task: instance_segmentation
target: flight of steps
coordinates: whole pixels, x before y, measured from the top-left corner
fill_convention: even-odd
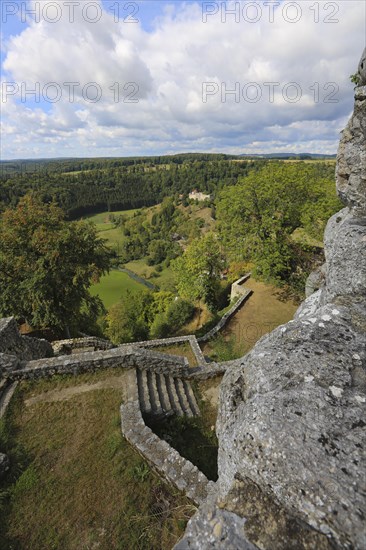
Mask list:
[[[159,416],[169,416],[173,414],[190,416],[198,416],[200,412],[190,383],[186,380],[148,370],[137,369],[138,391],[141,411],[147,414],[151,414]]]

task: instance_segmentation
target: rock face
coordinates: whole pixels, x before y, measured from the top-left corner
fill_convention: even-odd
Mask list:
[[[309,276],[306,281],[305,290],[305,295],[307,299],[310,296],[324,285],[325,281],[326,266],[324,264],[312,272]]]
[[[227,371],[222,382],[217,430],[219,441],[219,476],[217,497],[206,503],[189,522],[185,537],[178,545],[178,549],[239,548],[283,549],[322,548],[362,549],[366,547],[366,436],[366,165],[366,86],[356,88],[354,113],[342,135],[337,158],[337,190],[346,207],[329,220],[325,234],[325,281],[320,290],[311,295],[301,306],[292,321],[262,338],[253,350]]]
[[[364,217],[366,212],[365,197],[366,173],[366,151],[365,142],[366,122],[365,118],[366,98],[366,86],[364,85],[355,89],[355,103],[354,112],[343,133],[340,141],[337,159],[336,177],[337,183],[337,190],[340,197],[345,203],[353,209],[353,215],[356,216]]]
[[[366,46],[361,57],[358,68],[358,73],[360,77],[360,80],[359,85],[362,86],[366,85]]]

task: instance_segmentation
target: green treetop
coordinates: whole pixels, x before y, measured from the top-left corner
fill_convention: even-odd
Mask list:
[[[178,258],[171,263],[175,274],[177,287],[180,295],[184,298],[194,301],[201,300],[205,302],[214,311],[217,304],[217,299],[220,287],[220,275],[226,266],[224,256],[219,242],[213,233],[207,233],[203,237],[193,240],[186,250],[183,256]]]

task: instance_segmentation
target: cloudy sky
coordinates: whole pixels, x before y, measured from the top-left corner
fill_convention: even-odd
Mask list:
[[[239,2],[93,0],[2,0],[2,52],[1,121],[2,129],[1,158],[76,157],[150,155],[194,151],[238,153],[285,152],[336,153],[339,135],[353,109],[353,87],[348,76],[355,72],[365,41],[365,3],[359,0],[323,1],[243,1]]]

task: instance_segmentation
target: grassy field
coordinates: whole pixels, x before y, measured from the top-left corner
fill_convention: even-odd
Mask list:
[[[131,217],[139,210],[126,210],[128,211],[104,212],[86,217],[95,223],[98,230],[99,236],[105,240],[107,245],[114,249],[118,256],[122,244],[127,237],[124,236],[120,228],[116,228],[110,220],[110,214]],[[125,263],[125,267],[153,284],[163,290],[176,292],[173,274],[171,268],[165,268],[160,272],[156,272],[156,266],[149,266],[145,258]],[[117,279],[115,275],[110,275],[104,278],[100,284],[93,287],[92,294],[99,293],[103,301],[107,308],[117,301],[120,296],[119,288],[124,288],[133,290],[137,290],[142,288],[133,281],[127,276]],[[204,220],[204,224],[203,233],[213,228],[214,222],[211,217],[211,209],[197,205],[191,205],[187,208],[179,207],[184,211],[188,211],[192,219],[201,218]],[[144,209],[147,218],[150,222],[154,212],[159,211],[159,205]]]
[[[99,294],[104,304],[108,308],[119,300],[121,293],[125,290],[130,290],[135,291],[142,290],[144,287],[131,279],[127,274],[120,273],[113,271],[107,276],[102,278],[101,282],[93,286],[91,291],[93,295]],[[126,238],[122,233],[121,229],[115,226],[110,220],[109,214],[112,214],[116,216],[121,215],[128,217],[132,217],[137,210],[126,210],[128,211],[104,212],[85,217],[96,224],[99,236],[105,240],[107,245],[113,249],[119,254],[120,248],[123,242]],[[171,268],[165,268],[159,273],[156,272],[156,266],[148,266],[145,258],[127,263],[125,267],[129,269],[141,277],[146,279],[163,290],[175,291],[173,275]],[[154,212],[159,208],[156,206],[146,209],[147,219],[151,219]],[[156,276],[151,277],[155,272]]]
[[[119,411],[124,389],[124,369],[114,369],[103,373],[57,378],[31,383],[21,382],[6,416],[0,423],[0,440],[2,449],[12,458],[12,469],[0,486],[0,549],[5,550],[74,550],[87,549],[110,550],[170,550],[181,535],[194,508],[185,497],[161,481],[121,435]]]
[[[291,234],[291,239],[296,242],[305,244],[312,247],[324,248],[324,243],[315,239],[306,233],[306,231],[302,228],[298,228]]]
[[[133,292],[138,292],[146,289],[143,285],[135,281],[125,273],[113,269],[108,275],[102,277],[99,283],[96,284],[91,287],[90,291],[92,295],[99,295],[105,306],[108,309],[114,304],[118,302],[126,290]]]

